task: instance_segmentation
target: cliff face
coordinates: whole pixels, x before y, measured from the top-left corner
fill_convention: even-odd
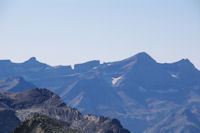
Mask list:
[[[67,126],[73,129],[76,129],[84,133],[110,133],[108,132],[115,133],[129,133],[129,131],[123,128],[118,120],[104,117],[103,116],[87,115],[83,115],[78,111],[67,106],[60,98],[60,97],[46,89],[31,89],[26,91],[18,93],[0,93],[0,108],[8,108],[12,109],[15,113],[12,114],[17,117],[22,122],[27,120],[30,119],[28,122],[30,125],[34,123],[34,120],[39,120],[36,118],[31,118],[36,114],[42,114],[48,116],[52,118],[56,118],[57,120],[61,121]],[[41,128],[39,125],[38,121],[36,125],[36,129],[32,129],[35,130],[40,130]],[[4,124],[3,124],[1,128],[7,126],[9,126]],[[12,128],[14,129],[15,127],[18,123]],[[29,130],[29,127],[27,127],[27,130]]]

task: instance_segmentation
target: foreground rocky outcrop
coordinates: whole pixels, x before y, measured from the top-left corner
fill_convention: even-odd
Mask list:
[[[13,131],[12,133],[80,133],[79,131],[69,128],[65,126],[57,120],[55,119],[50,118],[44,115],[41,115],[37,114],[39,115],[34,115],[31,119],[27,120],[24,122]]]
[[[36,89],[31,89],[23,92],[17,93],[0,93],[0,108],[6,108],[14,111],[14,116],[15,116],[22,122],[32,118],[35,114],[42,114],[58,120],[63,122],[66,126],[80,131],[83,133],[129,133],[129,131],[123,128],[118,120],[104,117],[103,116],[87,115],[83,115],[78,111],[67,106],[60,98],[60,97],[46,89],[40,89],[34,88]],[[3,124],[0,128],[4,128],[10,125],[6,124],[7,125]]]

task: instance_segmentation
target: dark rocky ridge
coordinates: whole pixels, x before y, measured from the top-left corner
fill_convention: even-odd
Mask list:
[[[61,121],[71,128],[76,129],[84,133],[107,133],[108,131],[114,133],[129,133],[129,131],[123,128],[118,120],[102,117],[98,117],[94,115],[83,115],[76,110],[77,109],[72,109],[65,104],[60,98],[60,97],[46,89],[31,89],[26,91],[18,93],[0,93],[0,108],[7,108],[11,109],[16,112],[16,116],[22,121],[24,121],[31,118],[33,115],[38,113],[46,115],[50,117],[55,118]],[[0,128],[4,128],[5,127],[9,125],[3,125]]]

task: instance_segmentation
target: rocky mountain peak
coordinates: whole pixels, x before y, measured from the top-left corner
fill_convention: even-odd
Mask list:
[[[194,66],[189,59],[183,59],[179,61],[178,60],[177,64],[182,67],[184,66],[187,67],[194,67]]]
[[[147,65],[156,63],[156,61],[149,55],[145,52],[140,52],[142,53],[139,53],[135,55],[124,60],[118,62],[118,64],[121,64],[122,66],[125,65],[129,67],[131,67],[135,65],[135,64],[142,65],[149,64]]]
[[[32,57],[27,61],[29,62],[33,62],[37,61],[36,57]]]
[[[37,60],[36,57],[31,57],[30,59],[24,62],[19,64],[20,66],[21,64],[21,68],[22,66],[25,70],[26,69],[30,71],[31,69],[31,71],[35,71],[43,69],[47,67],[51,67],[50,66]]]
[[[134,56],[130,58],[133,58],[135,59],[139,62],[155,62],[155,60],[149,55],[145,52],[142,52],[137,54]]]
[[[44,64],[40,62],[39,62],[36,57],[32,57],[23,63],[28,64]]]

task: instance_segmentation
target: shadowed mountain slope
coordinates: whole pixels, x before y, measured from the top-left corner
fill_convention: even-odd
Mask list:
[[[9,78],[2,80],[0,80],[0,92],[21,92],[31,88],[36,88],[36,86],[31,83],[24,80],[23,78],[19,77],[15,77],[13,78]]]
[[[20,120],[15,116],[15,112],[13,110],[5,108],[0,108],[0,132],[3,133],[10,133],[14,128],[20,124]]]

